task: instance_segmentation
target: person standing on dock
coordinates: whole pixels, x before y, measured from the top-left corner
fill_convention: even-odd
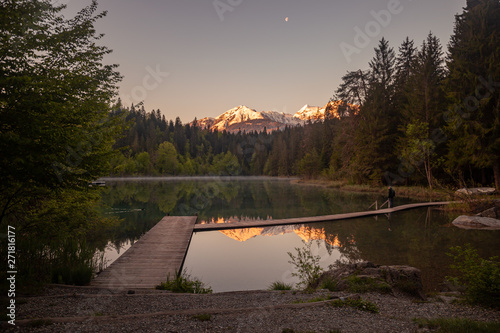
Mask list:
[[[393,208],[394,199],[395,195],[395,191],[393,190],[391,186],[389,186],[388,190],[388,194],[389,208]]]

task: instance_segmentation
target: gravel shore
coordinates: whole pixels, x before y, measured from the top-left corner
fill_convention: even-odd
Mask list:
[[[331,332],[425,332],[426,328],[420,328],[412,319],[417,318],[466,318],[479,321],[500,322],[500,311],[463,305],[456,302],[450,302],[454,297],[438,295],[424,302],[402,295],[371,293],[356,295],[350,293],[321,290],[311,294],[291,291],[250,291],[219,293],[206,295],[174,294],[168,292],[152,290],[111,290],[105,289],[51,286],[41,296],[31,297],[19,297],[17,301],[16,326],[2,325],[7,332],[186,332],[287,332]],[[320,298],[337,298],[358,297],[376,304],[379,308],[379,313],[373,313],[349,307],[335,307],[327,304],[332,301],[316,301]]]

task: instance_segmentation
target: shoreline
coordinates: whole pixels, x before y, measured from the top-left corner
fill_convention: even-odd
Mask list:
[[[220,176],[205,175],[201,176],[126,176],[122,177],[108,176],[100,178],[95,181],[113,182],[130,181],[224,181],[288,181],[293,185],[297,185],[314,186],[354,193],[373,193],[385,196],[387,189],[385,186],[374,187],[367,184],[357,185],[349,185],[344,181],[333,181],[325,179],[307,179],[294,176],[285,177],[267,176]],[[443,191],[433,190],[419,186],[394,186],[397,190],[397,196],[417,200],[448,200],[453,197],[452,193],[447,193]]]
[[[359,185],[349,185],[343,181],[334,181],[323,179],[305,179],[301,178],[297,180],[291,181],[291,184],[314,186],[338,190],[347,192],[362,193],[371,193],[378,194],[383,196],[387,196],[387,187],[385,186],[374,187],[367,184]],[[432,190],[424,187],[416,186],[393,186],[396,191],[396,195],[400,197],[418,200],[428,200],[432,201],[439,200],[449,200],[453,198],[453,194],[442,191]]]
[[[139,289],[132,291],[120,289],[102,289],[83,287],[63,287],[52,285],[46,288],[43,295],[32,297],[20,297],[15,327],[3,325],[7,332],[15,332],[23,328],[33,332],[62,332],[78,330],[116,332],[132,332],[141,330],[179,332],[281,332],[287,330],[291,332],[313,331],[318,332],[339,331],[343,333],[356,332],[414,332],[420,329],[414,318],[462,318],[482,322],[500,322],[500,311],[456,303],[456,294],[439,294],[430,296],[426,302],[401,294],[331,292],[322,289],[309,294],[299,291],[269,291],[259,290],[198,295],[190,294],[178,294],[150,289]],[[331,306],[331,302],[336,300],[341,302],[347,298],[363,300],[376,305],[380,311],[375,313],[348,306]]]

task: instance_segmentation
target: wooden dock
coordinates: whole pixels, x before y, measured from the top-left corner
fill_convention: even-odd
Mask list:
[[[91,286],[114,288],[153,288],[161,282],[166,281],[168,273],[172,277],[181,269],[187,252],[197,218],[188,216],[180,217],[166,216],[144,235],[114,262],[102,272],[91,282]]]
[[[254,221],[230,223],[208,224],[197,224],[193,227],[195,232],[220,230],[237,229],[245,228],[278,226],[283,225],[302,224],[324,222],[339,220],[343,220],[384,214],[388,214],[400,211],[424,207],[448,205],[451,202],[428,202],[424,203],[420,203],[403,205],[392,208],[383,209],[360,212],[346,213],[340,214],[309,217],[292,218],[288,219],[265,220],[256,222]]]
[[[196,224],[197,217],[186,216],[182,217],[166,216],[98,276],[91,282],[91,286],[122,289],[145,288],[153,288],[162,282],[166,280],[168,273],[172,277],[181,270],[192,236],[193,232],[247,228],[324,222],[357,218],[387,214],[416,208],[447,205],[451,202],[428,202],[422,203],[403,205],[392,208],[359,212],[320,216],[270,220],[215,224]]]

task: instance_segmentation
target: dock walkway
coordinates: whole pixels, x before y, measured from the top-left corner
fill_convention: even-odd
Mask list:
[[[215,224],[196,224],[197,216],[186,216],[180,217],[166,216],[122,255],[91,282],[91,286],[101,287],[130,289],[135,288],[152,288],[166,280],[168,274],[173,277],[181,270],[192,236],[193,232],[274,226],[323,222],[350,219],[392,213],[405,210],[424,207],[446,205],[451,202],[427,202],[422,203],[403,205],[392,208],[359,212],[320,216],[285,219]]]
[[[114,288],[153,288],[161,282],[166,281],[167,275],[174,277],[176,272],[181,269],[192,235],[197,218],[188,216],[180,217],[166,216],[144,235],[114,262],[102,272],[91,282],[91,286]]]
[[[194,228],[194,232],[221,230],[236,229],[258,227],[267,227],[284,225],[301,224],[324,222],[357,218],[384,214],[388,214],[400,211],[431,206],[440,206],[449,204],[452,202],[426,202],[424,203],[420,203],[403,205],[392,208],[383,209],[360,212],[347,213],[331,215],[282,219],[257,221],[212,224],[196,224]]]

